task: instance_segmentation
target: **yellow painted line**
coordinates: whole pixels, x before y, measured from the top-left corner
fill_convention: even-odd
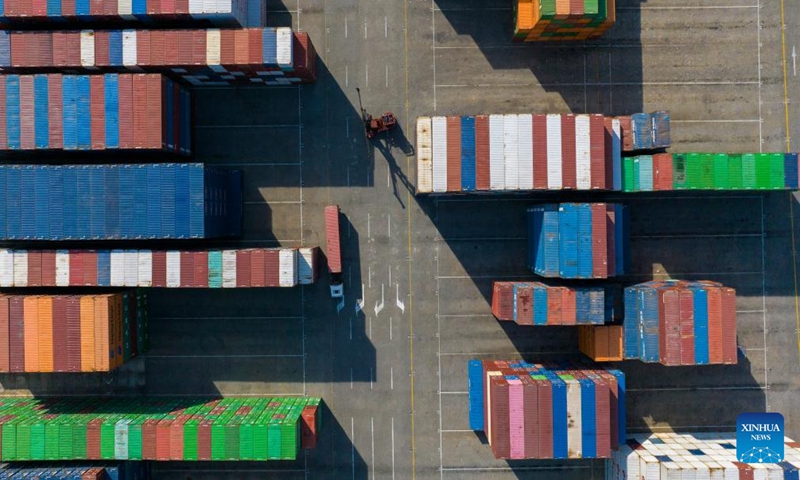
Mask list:
[[[410,363],[409,367],[411,372],[410,379],[411,436],[411,446],[412,480],[416,479],[415,436],[415,385],[414,380],[413,317],[412,260],[412,254],[411,227],[412,223],[411,214],[411,192],[407,188],[407,230],[408,252],[408,277],[409,299],[409,357]],[[405,134],[409,136],[409,59],[408,36],[408,0],[404,0],[404,21],[405,25],[404,32],[405,58],[405,109],[406,119]],[[410,157],[406,155],[407,161],[407,166],[406,173],[410,172]]]
[[[798,281],[797,258],[795,243],[793,206],[794,202],[794,194],[790,193],[788,196],[790,204],[790,221],[792,250],[792,258],[794,282],[794,299],[796,323],[796,331],[798,350],[798,359],[800,362],[800,306],[798,302]]]

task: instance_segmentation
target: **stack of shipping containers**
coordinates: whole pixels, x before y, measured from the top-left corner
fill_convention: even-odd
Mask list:
[[[521,42],[540,41],[580,41],[599,38],[615,23],[615,0],[592,0],[570,1],[548,0],[512,0],[515,16],[515,24],[513,40]]]
[[[242,232],[242,172],[195,163],[153,163],[153,159],[192,154],[193,87],[238,84],[270,86],[315,82],[317,54],[306,33],[265,26],[264,2],[244,0],[147,4],[143,2],[26,2],[13,0],[0,5],[0,150],[23,160],[42,153],[31,165],[12,161],[0,167],[0,240],[14,242],[14,249],[0,249],[0,287],[14,288],[0,294],[0,373],[108,372],[147,352],[149,343],[146,289],[58,290],[50,287],[137,287],[206,288],[289,287],[316,282],[319,248],[152,249],[152,244],[86,248],[75,242],[116,240],[125,242],[170,239],[201,239],[239,236]],[[261,398],[239,399],[71,397],[63,399],[0,398],[0,459],[5,462],[59,460],[294,460],[300,448],[315,448],[320,427],[320,398]],[[12,463],[0,472],[26,479],[42,474],[75,478],[137,478],[138,471],[107,465],[57,467],[33,463],[21,468]],[[48,242],[44,250],[24,242]],[[61,249],[52,242],[73,242]]]
[[[576,287],[550,286],[539,282],[493,282],[492,313],[500,321],[513,321],[520,325],[573,325],[602,324],[613,321],[615,316],[614,294],[609,288],[588,286]]]

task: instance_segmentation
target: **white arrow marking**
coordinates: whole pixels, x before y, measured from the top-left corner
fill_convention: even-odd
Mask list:
[[[345,301],[344,297],[342,297],[337,305],[337,315],[339,314],[344,307],[345,303]]]
[[[384,307],[384,284],[382,284],[382,289],[381,287],[382,295],[382,299],[380,303],[376,302],[375,309],[375,315],[377,316],[379,313]]]
[[[793,45],[792,53],[793,67],[793,73],[795,77],[796,75],[796,60],[797,56],[795,46]]]
[[[355,307],[355,312],[356,314],[363,309],[365,302],[364,288],[364,284],[362,282],[362,292],[361,299],[357,300]]]
[[[396,301],[397,307],[401,309],[401,312],[405,313],[404,312],[404,302],[400,301],[399,296],[399,284],[397,284],[396,287]]]

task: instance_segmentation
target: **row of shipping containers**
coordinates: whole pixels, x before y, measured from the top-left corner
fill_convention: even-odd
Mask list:
[[[0,287],[120,287],[213,288],[287,287],[315,283],[318,274],[319,247],[304,248],[264,248],[178,251],[140,250],[16,250],[0,249]]]
[[[149,344],[147,302],[145,294],[140,291],[133,291],[93,295],[28,295],[0,294],[0,373],[104,372],[110,371],[147,351]]]
[[[191,131],[192,105],[190,91],[161,74],[126,74],[80,75],[41,74],[37,75],[0,75],[0,150],[105,150],[138,149],[158,150],[186,154],[191,154]]]
[[[81,24],[122,23],[128,22],[147,25],[183,22],[195,25],[206,23],[211,25],[236,27],[259,26],[250,24],[250,18],[254,13],[261,14],[258,2],[250,2],[246,0],[216,0],[212,2],[199,0],[24,0],[4,0],[0,5],[0,28],[56,28]],[[254,6],[258,12],[249,12]]]
[[[691,153],[664,153],[623,158],[622,192],[685,190],[796,190],[798,186],[798,153],[706,153],[695,152]]]
[[[513,321],[520,325],[542,326],[563,325],[602,324],[613,321],[615,316],[614,296],[612,291],[604,287],[583,287],[549,286],[539,282],[507,282],[497,281],[493,283],[492,304],[492,313],[500,321]]]
[[[527,209],[528,239],[528,268],[538,275],[545,277],[556,277],[574,279],[609,278],[630,272],[630,216],[628,207],[620,204],[602,203],[564,203],[538,205]]]
[[[129,73],[162,73],[193,84],[234,83],[257,84],[288,84],[314,82],[316,78],[316,52],[306,32],[293,32],[289,27],[268,28],[214,29],[37,31],[0,31],[0,70],[19,73],[68,70],[86,73],[124,72]]]
[[[514,9],[514,34],[512,39],[519,42],[540,41],[579,41],[598,38],[604,34],[615,22],[616,18],[615,11],[616,7],[615,0],[584,0],[574,1],[552,0],[513,0],[512,4]]]
[[[0,480],[151,480],[149,464],[145,462],[126,462],[82,464],[35,462],[4,464],[0,465]]]
[[[53,460],[133,460],[184,461],[295,460],[302,443],[304,421],[316,422],[315,413],[304,420],[303,412],[319,411],[319,399],[308,397],[259,397],[212,399],[200,397],[120,398],[6,398],[0,399],[0,429],[2,436],[0,455],[3,461]]]
[[[737,364],[737,350],[736,291],[717,282],[669,280],[665,281],[653,281],[626,288],[624,294],[624,359],[636,359],[649,363],[660,363],[667,366],[725,364]]]
[[[42,240],[179,239],[235,236],[241,234],[242,216],[242,183],[240,171],[215,168],[196,163],[173,164],[62,165],[58,166],[34,165],[0,165],[0,199],[0,240]]]
[[[651,114],[642,113],[624,117],[608,117],[598,114],[524,114],[430,117],[420,117],[417,121],[417,193],[521,192],[539,190],[622,190],[622,152],[668,147],[670,143],[669,113],[656,112]]]
[[[784,456],[777,463],[741,462],[737,455],[736,432],[696,433],[669,432],[671,433],[658,433],[636,434],[629,437],[612,456],[606,464],[606,480],[678,480],[688,478],[719,480],[797,480],[800,476],[800,444],[794,442],[790,439],[784,437]]]
[[[625,378],[621,371],[559,365],[546,365],[518,362],[469,360],[468,364],[470,413],[470,425],[473,430],[484,431],[495,457],[503,459],[551,459],[610,458],[612,450],[618,449],[620,439],[626,438],[625,399]]]

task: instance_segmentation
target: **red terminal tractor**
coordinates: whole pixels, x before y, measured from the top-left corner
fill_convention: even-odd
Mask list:
[[[392,112],[385,112],[378,118],[373,118],[363,107],[359,88],[356,88],[358,95],[362,119],[364,126],[366,135],[368,139],[372,139],[378,134],[392,130],[397,127],[397,120],[395,116]]]

